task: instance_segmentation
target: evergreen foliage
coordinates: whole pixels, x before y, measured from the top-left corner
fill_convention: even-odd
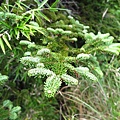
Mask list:
[[[99,32],[98,33],[97,35],[91,32],[89,33],[87,29],[89,28],[89,27],[79,23],[80,22],[76,20],[72,17],[68,15],[68,19],[70,20],[69,24],[71,25],[67,25],[63,22],[65,21],[60,20],[63,24],[60,29],[59,23],[60,25],[59,21],[56,22],[52,25],[53,27],[47,29],[49,37],[43,38],[47,40],[47,44],[46,42],[48,48],[45,48],[44,43],[42,44],[44,45],[36,45],[36,49],[33,54],[33,50],[31,50],[31,54],[30,56],[26,56],[21,58],[21,63],[25,65],[29,65],[31,69],[27,72],[29,76],[39,77],[37,78],[47,77],[44,88],[45,92],[45,95],[48,96],[53,97],[61,85],[62,79],[66,84],[71,85],[76,85],[78,84],[78,80],[74,77],[74,73],[77,73],[80,77],[82,79],[86,79],[96,81],[103,79],[103,73],[100,66],[96,55],[95,54],[99,55],[105,53],[119,55],[120,49],[120,43],[113,43],[113,41],[114,37],[110,36],[110,34],[109,33],[103,34]],[[82,37],[83,40],[84,38],[85,44],[80,48],[76,48],[77,51],[74,51],[73,55],[70,56],[69,49],[73,50],[73,46],[68,44],[72,41],[73,42],[77,42],[77,37]],[[38,64],[43,64],[43,66],[38,67],[37,68]],[[73,29],[69,29],[69,26],[74,26]],[[21,44],[26,41],[20,41],[20,45]],[[26,44],[29,42],[23,43],[27,45],[31,44],[33,43]],[[51,92],[46,93],[46,89]],[[29,47],[27,51],[30,51]],[[59,77],[53,77],[56,76],[59,75]],[[79,29],[74,29],[74,27]],[[67,71],[71,71],[70,73]],[[57,81],[58,79],[58,83],[57,85]]]
[[[0,117],[0,118],[5,120],[5,119],[16,120],[18,118],[18,114],[20,114],[21,107],[20,106],[15,106],[15,107],[13,107],[13,103],[10,100],[6,100],[3,102],[3,108],[1,109],[2,113]],[[8,110],[5,110],[5,108],[8,108]],[[9,112],[9,113],[8,113]],[[8,114],[9,114],[9,115]],[[9,117],[9,118],[8,118]]]
[[[4,75],[3,76],[0,72],[0,85],[6,84],[4,83],[8,80],[8,76]]]
[[[94,2],[90,0],[84,1],[67,0],[63,1],[57,0],[25,0],[15,1],[13,0],[9,1],[5,0],[0,7],[0,45],[1,49],[0,54],[0,111],[1,112],[0,117],[1,120],[11,119],[26,120],[57,120],[59,119],[76,120],[84,118],[92,120],[96,119],[107,120],[118,120],[120,116],[119,108],[120,109],[119,101],[120,95],[120,74],[119,55],[120,51],[119,34],[119,6],[118,1],[108,0],[110,1],[98,1],[94,0]],[[80,16],[72,15],[75,12],[73,8],[80,8]],[[72,10],[64,9],[66,5],[71,6]]]

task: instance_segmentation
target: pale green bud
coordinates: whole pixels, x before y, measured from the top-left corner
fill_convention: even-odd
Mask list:
[[[36,66],[36,67],[41,68],[42,67],[43,69],[44,65],[43,63],[38,63]]]
[[[45,83],[44,88],[45,96],[50,97],[48,98],[53,97],[54,97],[55,94],[61,85],[62,82],[61,81],[59,76],[53,75],[49,77],[48,77]]]
[[[78,85],[78,80],[69,75],[65,74],[64,73],[61,77],[63,81],[66,81],[64,82],[68,85]]]
[[[22,40],[18,43],[22,45],[27,45],[31,44],[31,42],[26,40]]]
[[[25,56],[31,56],[31,52],[27,51],[29,52],[25,52],[24,55]]]
[[[89,59],[90,58],[90,54],[86,54],[82,53],[80,54],[78,54],[76,58],[76,59],[81,60]]]
[[[28,76],[37,76],[41,78],[43,76],[49,76],[54,75],[53,71],[48,70],[50,69],[42,68],[32,68],[34,69],[30,69],[28,72]]]
[[[38,50],[37,55],[41,55],[50,54],[50,50],[48,48],[44,48],[40,50]]]

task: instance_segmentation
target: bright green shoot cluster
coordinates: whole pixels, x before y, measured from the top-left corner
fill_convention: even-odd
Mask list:
[[[82,48],[88,53],[91,53],[92,51],[92,53],[96,51],[105,52],[117,55],[119,55],[120,49],[120,43],[113,43],[114,37],[110,36],[110,35],[109,33],[103,34],[100,32],[99,31],[97,35],[96,35],[93,33],[87,33],[86,31],[85,35],[86,43]]]
[[[43,49],[38,49],[36,52],[36,54],[28,56],[22,57],[20,61],[22,61],[20,62],[26,66],[24,67],[28,67],[29,68],[28,72],[28,76],[38,78],[38,80],[43,80],[41,79],[46,78],[46,81],[44,87],[44,91],[46,96],[49,97],[54,97],[55,93],[59,90],[60,87],[62,82],[65,82],[67,86],[68,85],[78,85],[79,81],[79,77],[82,79],[85,79],[94,81],[98,81],[98,78],[92,73],[90,71],[88,67],[81,66],[79,62],[89,59],[94,58],[92,55],[88,54],[81,53],[76,56],[76,57],[68,57],[62,56],[61,58],[61,55],[57,53],[51,51],[50,49],[46,48],[41,48]],[[72,65],[72,63],[74,63],[77,65],[78,62],[78,67]],[[67,71],[71,71],[72,74],[68,74],[70,73]],[[77,75],[80,77],[75,76],[75,74],[79,74]],[[97,62],[96,64],[99,66],[99,65]],[[23,43],[23,41],[19,42],[22,43]],[[71,60],[72,58],[72,62],[71,64]],[[27,40],[26,43],[28,42]],[[70,62],[69,59],[69,58],[70,58]],[[90,59],[89,61],[91,61]],[[102,75],[101,77],[103,77]]]

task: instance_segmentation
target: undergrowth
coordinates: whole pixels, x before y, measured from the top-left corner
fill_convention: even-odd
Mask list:
[[[0,119],[39,120],[56,120],[60,119],[71,120],[77,120],[81,118],[92,120],[118,120],[120,117],[120,98],[120,85],[119,60],[120,44],[118,39],[119,37],[118,33],[119,31],[118,26],[114,24],[116,29],[113,34],[105,28],[98,29],[97,26],[106,20],[107,8],[104,12],[101,20],[97,25],[95,22],[93,27],[93,20],[88,20],[91,22],[85,22],[85,24],[73,17],[69,10],[61,8],[57,8],[58,4],[63,4],[56,0],[53,4],[49,5],[47,0],[41,2],[34,0],[30,3],[27,1],[16,1],[15,4],[12,0],[9,4],[2,3],[0,10],[0,44],[1,48],[0,63],[0,96],[1,100],[0,105],[0,109],[2,112],[0,115]],[[117,15],[116,22],[113,18],[113,22],[119,23],[119,10],[115,13],[113,9],[110,9],[110,12]],[[94,6],[99,4],[102,9],[103,3],[100,2],[95,4]],[[117,2],[108,2],[114,5]],[[89,7],[84,10],[89,9],[92,5],[89,4]],[[91,11],[83,11],[83,14]],[[106,21],[109,25],[109,20]],[[118,5],[115,6],[117,10]],[[84,4],[88,4],[85,1]],[[98,15],[99,19],[100,15]]]

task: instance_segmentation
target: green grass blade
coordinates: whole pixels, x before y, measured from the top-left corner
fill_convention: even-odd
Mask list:
[[[39,8],[42,8],[48,1],[49,0],[44,0],[40,5],[39,3]]]
[[[11,28],[6,22],[0,21],[1,25],[2,23],[4,27],[5,25],[8,29],[12,29]]]
[[[58,4],[60,1],[61,0],[56,0],[51,6],[51,8],[56,8]]]
[[[49,18],[41,12],[38,12],[39,15],[49,22],[50,22]]]
[[[0,37],[0,45],[3,52],[5,55],[5,50],[3,42],[3,41]]]
[[[8,47],[12,50],[11,46],[8,41],[5,35],[2,36],[2,37]]]
[[[22,10],[24,10],[22,6],[20,5],[21,4],[16,2],[16,5]]]

